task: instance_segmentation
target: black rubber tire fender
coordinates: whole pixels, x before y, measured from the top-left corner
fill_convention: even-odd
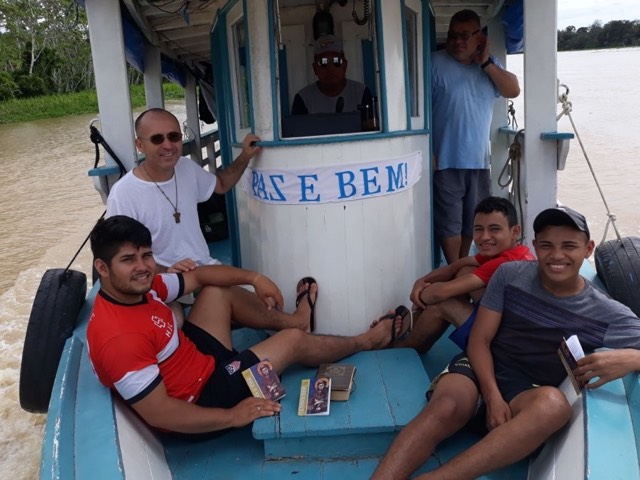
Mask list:
[[[19,389],[20,403],[24,410],[35,413],[47,413],[58,365],[67,339],[71,336],[77,323],[79,313],[85,301],[87,286],[86,276],[83,272],[61,269],[50,269],[44,273],[35,296],[26,332],[21,364]]]
[[[636,315],[640,317],[640,237],[622,237],[621,241],[617,239],[605,242],[597,247],[595,253],[595,260],[596,270],[611,297],[628,306]]]

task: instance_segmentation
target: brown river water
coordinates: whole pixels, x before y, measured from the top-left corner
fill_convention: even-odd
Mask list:
[[[23,340],[33,298],[42,274],[46,269],[66,267],[104,208],[87,174],[94,161],[94,145],[89,141],[88,126],[93,114],[0,126],[0,255],[3,265],[0,281],[0,401],[0,473],[14,479],[32,479],[37,477],[45,417],[22,412],[18,402],[18,383]],[[640,197],[637,183],[640,176],[640,92],[637,88],[640,75],[640,48],[560,53],[559,58],[558,79],[570,87],[574,119],[611,209],[618,219],[617,224],[621,234],[640,236]],[[577,142],[573,141],[565,170],[559,176],[560,201],[587,214],[594,239],[601,240],[606,220],[605,209]],[[86,246],[72,268],[90,273],[91,259]],[[522,55],[508,58],[508,68],[522,78]],[[572,131],[568,120],[563,117],[557,131]],[[185,110],[172,105],[171,109],[183,120]],[[522,112],[522,97],[514,103],[518,112]]]

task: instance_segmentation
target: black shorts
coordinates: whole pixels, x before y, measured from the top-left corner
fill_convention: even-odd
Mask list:
[[[478,435],[483,436],[487,434],[488,430],[486,424],[486,406],[480,394],[480,388],[478,380],[465,353],[463,352],[453,357],[450,363],[431,383],[426,393],[427,398],[430,399],[437,383],[442,376],[448,373],[457,373],[463,375],[472,380],[478,390],[479,396],[474,415],[473,415],[465,426],[465,430]],[[496,381],[499,389],[504,400],[508,403],[520,393],[524,391],[532,389],[538,386],[530,381],[525,376],[517,374],[514,370],[508,370],[500,373],[496,372]],[[535,451],[530,454],[530,456],[536,456],[545,444],[541,444]]]
[[[242,371],[258,363],[259,359],[250,349],[239,353],[235,349],[229,350],[210,334],[187,320],[182,327],[183,332],[196,346],[201,353],[213,356],[215,360],[215,370],[205,384],[202,391],[195,404],[205,407],[230,408],[252,395],[242,375]],[[216,437],[230,431],[230,429],[216,431],[197,434],[186,434],[175,432],[168,432],[168,436],[191,440],[203,440]]]
[[[539,386],[523,375],[512,369],[495,370],[496,382],[498,387],[504,400],[508,403],[519,394],[527,390],[535,388]],[[426,394],[430,399],[432,394],[439,379],[444,375],[448,373],[457,373],[465,376],[473,381],[479,393],[480,391],[480,386],[477,378],[471,366],[466,353],[463,352],[453,357],[449,364],[431,383]]]

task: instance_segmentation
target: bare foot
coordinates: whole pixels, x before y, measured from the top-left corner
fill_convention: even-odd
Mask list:
[[[372,342],[370,348],[372,350],[382,349],[390,346],[394,337],[392,333],[392,328],[395,328],[395,336],[398,336],[402,327],[402,317],[398,315],[393,317],[395,311],[391,311],[382,317],[372,322],[369,331],[365,333]]]

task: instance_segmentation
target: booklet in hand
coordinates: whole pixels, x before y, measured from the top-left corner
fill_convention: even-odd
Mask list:
[[[577,380],[573,372],[577,367],[577,361],[585,356],[584,352],[576,334],[570,337],[562,340],[558,353],[561,361],[567,372],[569,378],[577,394],[579,395],[586,382],[581,382]]]
[[[254,397],[262,398],[275,401],[279,400],[286,395],[285,390],[271,364],[268,360],[264,360],[243,371],[242,374],[251,392]]]
[[[331,379],[323,376],[312,379],[303,379],[301,383],[300,396],[298,408],[298,416],[317,415],[329,415],[330,409]]]

